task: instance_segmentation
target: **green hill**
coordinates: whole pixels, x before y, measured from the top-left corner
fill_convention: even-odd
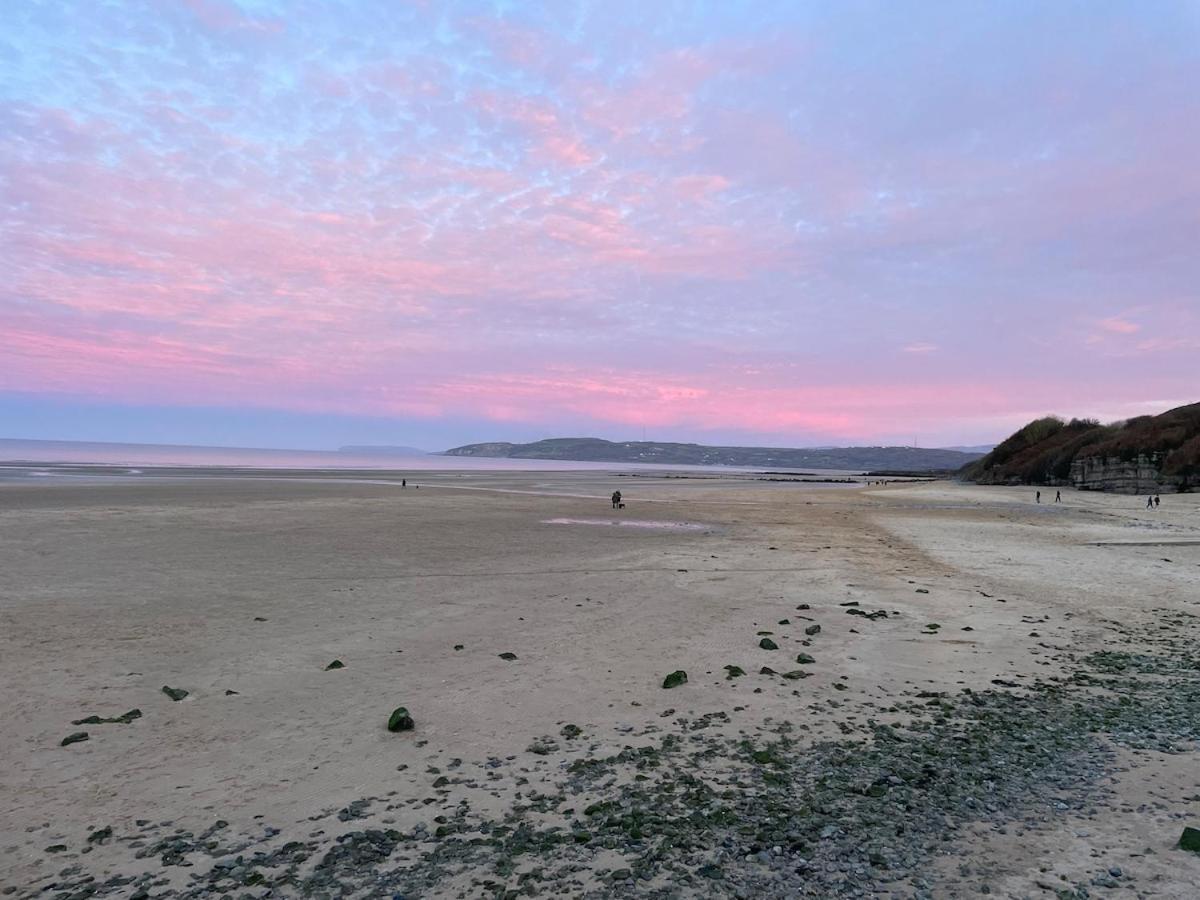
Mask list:
[[[499,442],[472,444],[445,451],[445,455],[487,457],[675,465],[722,465],[746,467],[799,467],[856,471],[880,469],[915,472],[954,471],[981,454],[952,450],[905,447],[863,447],[810,449],[712,446],[686,443],[656,442],[613,442],[596,438],[557,438],[522,444]]]
[[[964,467],[962,477],[979,483],[1069,485],[1084,489],[1110,490],[1134,493],[1156,491],[1190,491],[1200,486],[1200,403],[1176,408],[1156,416],[1143,416],[1105,426],[1094,420],[1047,417],[1031,422],[1003,442],[983,458]]]

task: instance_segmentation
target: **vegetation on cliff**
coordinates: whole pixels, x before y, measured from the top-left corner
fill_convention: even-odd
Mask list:
[[[1143,461],[1163,477],[1181,481],[1184,486],[1200,480],[1200,403],[1175,408],[1157,416],[1143,416],[1107,425],[1088,419],[1064,420],[1055,416],[1034,420],[1001,443],[986,456],[964,467],[962,473],[965,478],[984,483],[1065,483],[1072,480],[1073,465],[1083,460],[1111,461],[1115,464]]]

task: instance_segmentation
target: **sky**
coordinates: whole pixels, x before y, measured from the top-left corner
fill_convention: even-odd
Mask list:
[[[473,441],[572,436],[780,445],[988,443],[1047,412],[1116,419],[1200,401],[1200,2],[1172,2],[715,2],[312,2],[308,0],[50,0],[7,4],[0,26],[0,437],[151,441],[316,448],[387,442],[436,449]]]

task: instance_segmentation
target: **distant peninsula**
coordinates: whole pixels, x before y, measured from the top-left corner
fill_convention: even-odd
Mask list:
[[[447,456],[533,459],[627,463],[785,468],[792,467],[858,471],[881,470],[912,472],[955,471],[983,454],[944,449],[931,449],[899,446],[877,447],[813,448],[807,449],[702,445],[698,444],[644,441],[614,442],[596,437],[547,439],[523,444],[504,442],[475,443],[444,451]]]
[[[1073,486],[1080,489],[1135,493],[1184,492],[1200,489],[1200,402],[1172,409],[1157,416],[1142,416],[1107,425],[1091,419],[1064,420],[1053,415],[1032,421],[993,449],[990,453],[965,468],[962,474],[965,479],[987,484],[1028,484]]]

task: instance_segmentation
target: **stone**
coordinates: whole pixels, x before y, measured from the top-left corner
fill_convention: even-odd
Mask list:
[[[821,626],[818,624],[814,624],[805,628],[805,635],[812,636],[818,634],[821,630]]]
[[[760,648],[766,650],[777,650],[778,646],[774,641],[765,637],[760,640],[759,645]]]
[[[688,677],[685,671],[681,670],[676,670],[665,677],[662,686],[665,689],[670,689],[681,685],[687,683]]]
[[[798,664],[812,664],[817,661],[809,654],[801,652],[796,657],[795,662]]]
[[[406,707],[401,706],[396,708],[391,714],[388,720],[387,729],[391,732],[399,732],[415,729],[415,723]]]
[[[65,746],[89,740],[89,734],[86,732],[77,732],[69,735],[61,741],[60,746]]]
[[[113,831],[112,826],[105,826],[90,833],[87,838],[87,843],[93,843],[104,844],[108,839],[112,837]]]
[[[576,724],[567,724],[560,731],[561,736],[569,740],[579,737],[582,733],[582,730]]]
[[[161,690],[166,695],[173,701],[180,701],[189,696],[189,692],[184,689],[174,688],[164,685]]]
[[[326,671],[345,668],[344,663],[338,659],[333,659],[325,668]]]
[[[743,676],[747,673],[739,666],[735,665],[727,665],[723,667],[727,673],[727,679],[732,679]]]
[[[499,654],[499,658],[508,661],[513,661],[518,659],[515,653],[509,652],[504,652]]]
[[[782,677],[788,680],[797,680],[809,677],[813,674],[812,673],[804,670],[795,670],[783,673],[782,672]]]
[[[863,617],[869,620],[874,620],[888,617],[887,611],[881,609],[870,612],[857,608],[846,609],[846,613],[849,614]]]
[[[143,715],[140,709],[135,708],[119,716],[106,718],[95,715],[90,716],[77,720],[73,720],[72,724],[76,725],[93,724],[128,724],[139,718]]]
[[[1178,842],[1178,848],[1193,852],[1200,853],[1200,829],[1194,828],[1189,826],[1184,828]]]

